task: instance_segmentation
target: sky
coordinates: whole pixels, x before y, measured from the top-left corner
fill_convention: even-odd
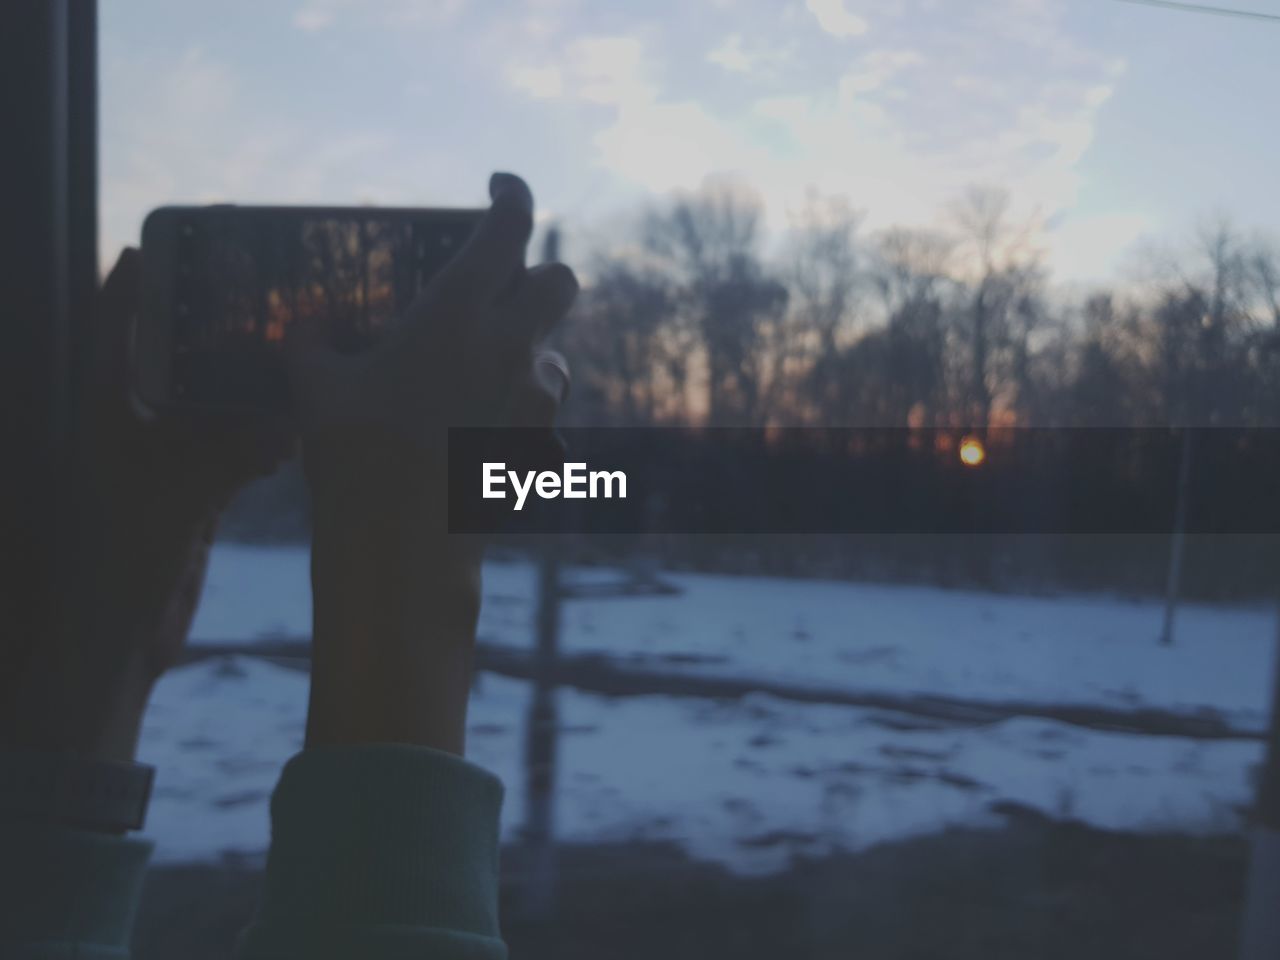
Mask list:
[[[865,228],[945,225],[951,204],[971,185],[1007,188],[1017,218],[1036,223],[1055,280],[1091,284],[1122,276],[1149,245],[1192,235],[1199,224],[1225,215],[1247,229],[1280,226],[1280,192],[1274,179],[1280,132],[1274,100],[1280,23],[1190,14],[1112,0],[233,0],[188,5],[163,0],[101,0],[101,183],[103,259],[137,240],[145,212],[165,203],[364,203],[454,206],[482,205],[489,172],[513,169],[532,184],[542,218],[564,223],[566,260],[587,258],[642,206],[726,175],[751,186],[764,204],[769,237],[778,238],[811,196],[844,198],[863,215]],[[1280,0],[1221,0],[1238,7],[1280,14]]]

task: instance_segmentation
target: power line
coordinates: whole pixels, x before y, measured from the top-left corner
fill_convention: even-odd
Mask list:
[[[1118,0],[1118,2],[1124,2],[1186,12],[1202,13],[1227,17],[1252,19],[1273,22],[1280,22],[1280,14],[1220,7],[1201,4],[1182,2],[1175,0]]]

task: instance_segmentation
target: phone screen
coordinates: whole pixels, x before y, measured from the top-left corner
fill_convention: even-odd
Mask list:
[[[366,348],[386,326],[404,314],[418,293],[464,244],[481,216],[481,211],[381,210],[374,208],[286,208],[212,207],[165,209],[154,235],[163,231],[164,257],[153,256],[144,229],[144,264],[168,261],[161,306],[168,315],[168,394],[173,404],[209,409],[278,410],[288,405],[288,387],[281,348],[290,327],[300,322],[315,322],[338,350],[353,352]]]

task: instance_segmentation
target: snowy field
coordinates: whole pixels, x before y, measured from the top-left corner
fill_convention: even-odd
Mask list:
[[[1096,732],[1045,720],[1018,717],[991,726],[955,726],[870,708],[794,703],[759,694],[733,703],[669,696],[606,697],[565,689],[559,696],[561,730],[556,813],[558,835],[568,840],[667,839],[743,873],[778,869],[795,856],[856,849],[954,824],[997,823],[991,805],[1010,801],[1110,829],[1235,830],[1252,795],[1251,770],[1263,753],[1257,740],[1207,741]],[[568,601],[563,611],[563,649],[673,669],[863,690],[1220,714],[1238,728],[1262,729],[1268,701],[1275,633],[1273,609],[1186,606],[1180,611],[1176,646],[1157,646],[1161,606],[1099,597],[1028,598],[935,589],[681,574],[665,577],[683,590],[675,596]],[[282,762],[300,745],[305,715],[306,675],[245,656],[204,661],[175,671],[158,687],[143,733],[142,757],[160,767],[148,827],[163,860],[259,857],[267,843],[267,800]],[[306,634],[310,626],[306,550],[299,548],[254,548],[220,545],[192,637],[214,643]],[[470,716],[469,755],[508,783],[503,833],[516,839],[523,819],[521,749],[529,696],[527,683],[487,674],[480,676]],[[480,637],[515,649],[530,645],[535,570],[526,563],[488,565]],[[569,571],[573,579],[612,578],[615,572]]]

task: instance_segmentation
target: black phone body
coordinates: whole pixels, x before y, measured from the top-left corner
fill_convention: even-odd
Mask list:
[[[290,404],[282,347],[291,323],[317,322],[337,349],[354,352],[369,346],[382,328],[403,314],[416,295],[465,243],[483,215],[483,210],[358,207],[218,206],[167,206],[151,211],[143,225],[143,285],[141,313],[135,343],[135,392],[145,407],[236,413],[284,412]]]

